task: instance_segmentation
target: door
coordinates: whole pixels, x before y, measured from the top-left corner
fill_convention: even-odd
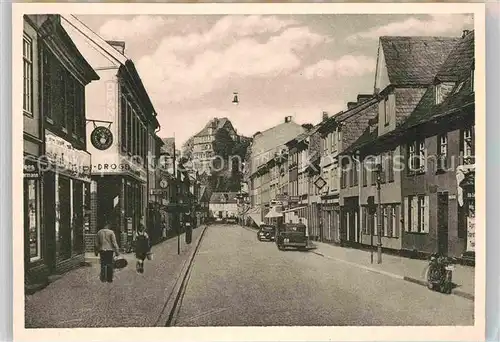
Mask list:
[[[51,172],[46,172],[44,175],[44,192],[43,197],[44,219],[45,227],[44,225],[45,238],[44,236],[45,244],[45,254],[44,258],[47,266],[51,273],[55,268],[56,251],[55,236],[56,208],[55,197],[55,174]]]
[[[448,193],[438,193],[438,206],[437,210],[438,214],[438,230],[437,234],[438,238],[438,252],[443,255],[448,255]]]
[[[59,175],[59,225],[57,226],[56,237],[56,253],[58,261],[68,259],[71,257],[72,244],[71,231],[71,198],[70,179],[66,177]]]

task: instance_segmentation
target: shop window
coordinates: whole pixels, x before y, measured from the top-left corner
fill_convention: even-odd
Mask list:
[[[38,181],[34,179],[25,180],[24,187],[25,211],[25,226],[28,232],[30,261],[35,261],[40,259],[42,255],[41,248],[41,235],[39,218],[39,202],[38,200],[39,196]]]
[[[71,194],[70,187],[70,181],[68,177],[59,176],[58,215],[56,215],[58,221],[56,224],[56,255],[59,260],[64,260],[71,257],[72,244],[71,231],[71,219],[70,214],[71,210],[70,203],[70,198]]]
[[[84,231],[84,203],[83,186],[83,182],[75,180],[73,180],[73,189],[72,196],[73,194],[72,209],[73,214],[72,221],[72,251],[73,255],[77,255],[83,253],[84,249],[84,239],[83,235]]]
[[[24,33],[23,40],[23,109],[25,114],[32,116],[33,110],[33,45],[32,38],[25,34]]]

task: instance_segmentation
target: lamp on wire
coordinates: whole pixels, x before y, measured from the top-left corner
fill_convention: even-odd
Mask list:
[[[233,99],[232,103],[235,105],[238,105],[239,103],[238,94],[239,93],[235,92],[233,94]]]

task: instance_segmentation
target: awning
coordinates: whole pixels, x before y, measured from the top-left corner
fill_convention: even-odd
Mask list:
[[[283,217],[283,213],[278,211],[276,206],[272,207],[271,207],[270,211],[265,215],[265,218],[274,218]]]
[[[255,207],[248,210],[249,211],[245,214],[249,217],[259,226],[260,226],[261,222],[261,208],[259,207]]]
[[[306,206],[301,206],[303,207],[298,207],[290,209],[284,210],[283,213],[285,213],[297,211],[308,207]]]

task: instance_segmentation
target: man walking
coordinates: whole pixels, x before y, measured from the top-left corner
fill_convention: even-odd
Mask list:
[[[102,229],[98,231],[96,235],[95,246],[95,255],[100,255],[100,262],[101,266],[100,279],[103,282],[113,282],[113,268],[114,252],[118,257],[119,253],[119,249],[114,231],[110,229],[111,227],[111,223],[107,222]]]

